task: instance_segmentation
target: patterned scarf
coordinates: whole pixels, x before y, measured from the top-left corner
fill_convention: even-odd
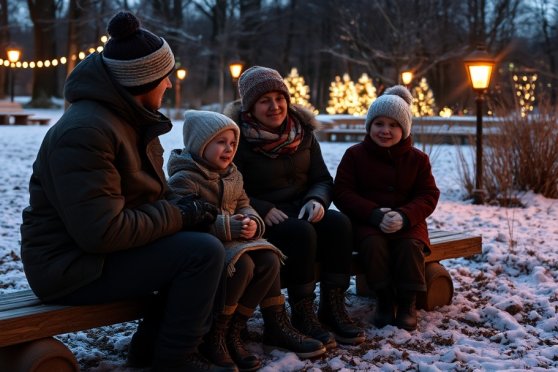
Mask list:
[[[296,151],[303,137],[303,132],[302,127],[298,121],[289,114],[283,124],[275,131],[270,130],[258,121],[248,112],[242,112],[240,127],[242,134],[249,144],[251,144],[254,151],[259,152],[271,158],[276,158],[280,155],[285,154],[291,154]]]

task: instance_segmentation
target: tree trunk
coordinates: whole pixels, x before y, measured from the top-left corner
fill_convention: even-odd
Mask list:
[[[35,52],[34,59],[40,61],[51,60],[56,54],[56,38],[51,35],[55,35],[56,19],[56,5],[54,0],[28,0],[29,9],[31,20],[34,26],[34,40]],[[58,82],[56,76],[56,72],[54,68],[35,68],[33,71],[33,82],[32,99],[29,105],[33,107],[48,107],[52,106],[51,98],[57,94],[58,90]]]

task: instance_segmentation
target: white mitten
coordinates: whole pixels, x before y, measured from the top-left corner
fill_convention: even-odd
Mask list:
[[[380,225],[380,229],[385,233],[393,233],[400,230],[403,226],[403,216],[399,212],[393,211],[388,211],[384,216]]]
[[[307,219],[310,222],[318,222],[323,218],[324,214],[324,209],[321,203],[315,200],[311,199],[302,207],[298,216],[298,219],[302,219],[306,215],[308,216]]]

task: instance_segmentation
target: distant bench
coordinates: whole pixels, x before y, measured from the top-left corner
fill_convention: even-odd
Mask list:
[[[134,320],[141,318],[149,300],[124,301],[100,305],[67,306],[43,304],[30,290],[16,292],[0,295],[0,371],[45,372],[43,371],[72,372],[79,371],[79,364],[70,350],[53,336]],[[446,259],[471,256],[482,252],[482,236],[463,232],[454,232],[430,230],[432,254],[426,258],[427,263],[426,268],[427,293],[416,300],[418,307],[427,310],[432,310],[437,307],[451,304],[454,290],[452,280],[448,272],[438,261]],[[356,276],[357,295],[366,295],[368,291],[361,265],[356,254],[353,261],[353,272]]]
[[[35,114],[31,112],[25,111],[20,104],[16,102],[0,101],[0,125],[28,125],[32,124],[47,125],[51,122],[49,118],[39,118],[33,117]]]
[[[412,132],[415,142],[430,143],[438,143],[453,144],[457,143],[464,144],[470,143],[474,138],[476,134],[476,117],[461,117],[455,116],[450,118],[438,117],[414,117],[413,120]],[[364,122],[366,118],[362,116],[344,115],[319,115],[318,118],[322,126],[316,133],[318,140],[330,142],[358,142],[364,139],[366,132]],[[493,118],[484,118],[483,123],[483,135],[491,135],[498,132],[498,128],[493,125],[498,119]]]

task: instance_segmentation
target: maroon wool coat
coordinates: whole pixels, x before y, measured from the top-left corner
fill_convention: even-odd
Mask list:
[[[352,219],[357,246],[366,236],[383,234],[393,238],[411,238],[421,240],[428,248],[430,245],[426,221],[427,217],[432,214],[437,204],[440,194],[431,171],[429,156],[412,146],[411,136],[389,148],[383,148],[374,143],[367,135],[363,141],[347,149],[338,167],[334,183],[333,201],[339,210]],[[391,234],[385,234],[379,228],[372,225],[371,217],[374,210],[386,207],[399,211],[406,217],[407,223],[403,229]]]

